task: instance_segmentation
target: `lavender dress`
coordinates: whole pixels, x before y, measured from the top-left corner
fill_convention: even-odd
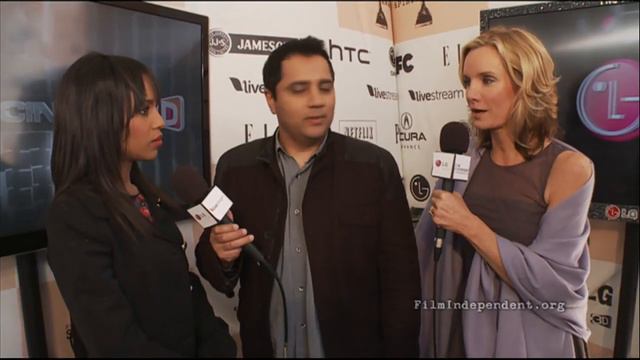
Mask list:
[[[503,282],[481,256],[477,254],[463,237],[452,234],[447,237],[438,266],[437,301],[450,301],[477,307],[465,310],[447,308],[443,310],[421,309],[422,322],[420,343],[421,356],[434,357],[434,340],[438,356],[499,357],[572,357],[585,355],[585,344],[590,334],[586,324],[587,296],[586,282],[589,271],[589,258],[587,239],[590,230],[587,213],[594,185],[594,176],[573,195],[553,208],[547,209],[542,196],[551,165],[559,153],[566,150],[577,150],[555,139],[553,143],[524,166],[500,168],[490,162],[488,155],[483,158],[483,152],[472,146],[471,178],[469,183],[457,182],[455,191],[463,194],[471,210],[496,232],[500,254],[513,288]],[[434,299],[433,279],[434,263],[432,254],[434,225],[428,212],[424,212],[416,229],[422,280],[423,301]],[[434,314],[436,328],[434,337]]]

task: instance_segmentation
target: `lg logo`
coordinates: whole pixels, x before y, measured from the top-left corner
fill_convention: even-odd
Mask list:
[[[604,305],[608,306],[612,306],[613,300],[613,289],[611,286],[607,285],[602,285],[604,286],[599,287],[597,291],[597,295],[593,295],[589,296],[589,300],[596,301],[601,304]]]
[[[638,215],[638,209],[633,207],[620,207],[616,205],[612,204],[606,206],[605,211],[605,215],[608,220],[616,220],[621,219],[626,220],[637,221],[639,216]]]
[[[425,177],[421,175],[416,175],[411,178],[410,185],[410,190],[413,197],[418,201],[424,201],[429,197],[430,193],[430,187],[429,183]]]
[[[640,133],[640,122],[638,117],[639,87],[638,80],[639,68],[638,61],[631,59],[616,59],[608,62],[594,70],[585,78],[579,89],[577,97],[577,111],[584,126],[597,136],[605,140],[620,142],[636,139]]]

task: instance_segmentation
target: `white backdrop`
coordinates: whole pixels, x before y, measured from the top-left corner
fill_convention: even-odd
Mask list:
[[[248,43],[263,40],[272,41],[277,44],[278,39],[299,38],[311,35],[324,40],[335,70],[336,108],[332,129],[337,132],[346,133],[377,144],[391,151],[397,163],[401,163],[400,147],[395,142],[393,129],[397,115],[397,96],[383,92],[388,91],[395,92],[395,77],[390,75],[389,49],[392,45],[392,34],[390,10],[384,5],[389,21],[387,30],[376,27],[375,22],[378,3],[337,4],[333,2],[295,2],[283,4],[263,2],[255,3],[204,2],[200,3],[187,3],[185,10],[209,16],[211,29],[216,31],[214,51],[223,54],[210,56],[211,114],[211,131],[212,159],[213,163],[227,150],[245,141],[272,135],[277,125],[277,119],[269,111],[263,94],[262,77],[262,68],[269,52],[259,52],[253,47],[245,53],[239,53],[239,46],[246,50]],[[222,45],[227,36],[231,41],[230,49]]]

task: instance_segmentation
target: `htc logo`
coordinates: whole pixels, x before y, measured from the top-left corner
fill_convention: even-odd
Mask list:
[[[370,61],[364,56],[369,54],[369,51],[365,49],[359,49],[352,47],[345,46],[343,47],[337,44],[334,44],[330,38],[329,40],[329,53],[330,59],[334,60],[334,53],[338,53],[340,61],[345,61],[352,62],[356,61],[362,64],[370,64]],[[348,57],[348,61],[344,59]]]

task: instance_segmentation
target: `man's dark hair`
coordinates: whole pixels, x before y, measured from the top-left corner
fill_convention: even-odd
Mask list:
[[[334,71],[323,41],[311,36],[301,39],[295,39],[287,42],[279,47],[270,54],[263,67],[263,80],[265,88],[270,91],[274,99],[276,98],[276,87],[282,76],[282,62],[291,56],[297,54],[307,56],[319,55],[323,57],[327,62],[329,66],[332,78],[335,79]]]

